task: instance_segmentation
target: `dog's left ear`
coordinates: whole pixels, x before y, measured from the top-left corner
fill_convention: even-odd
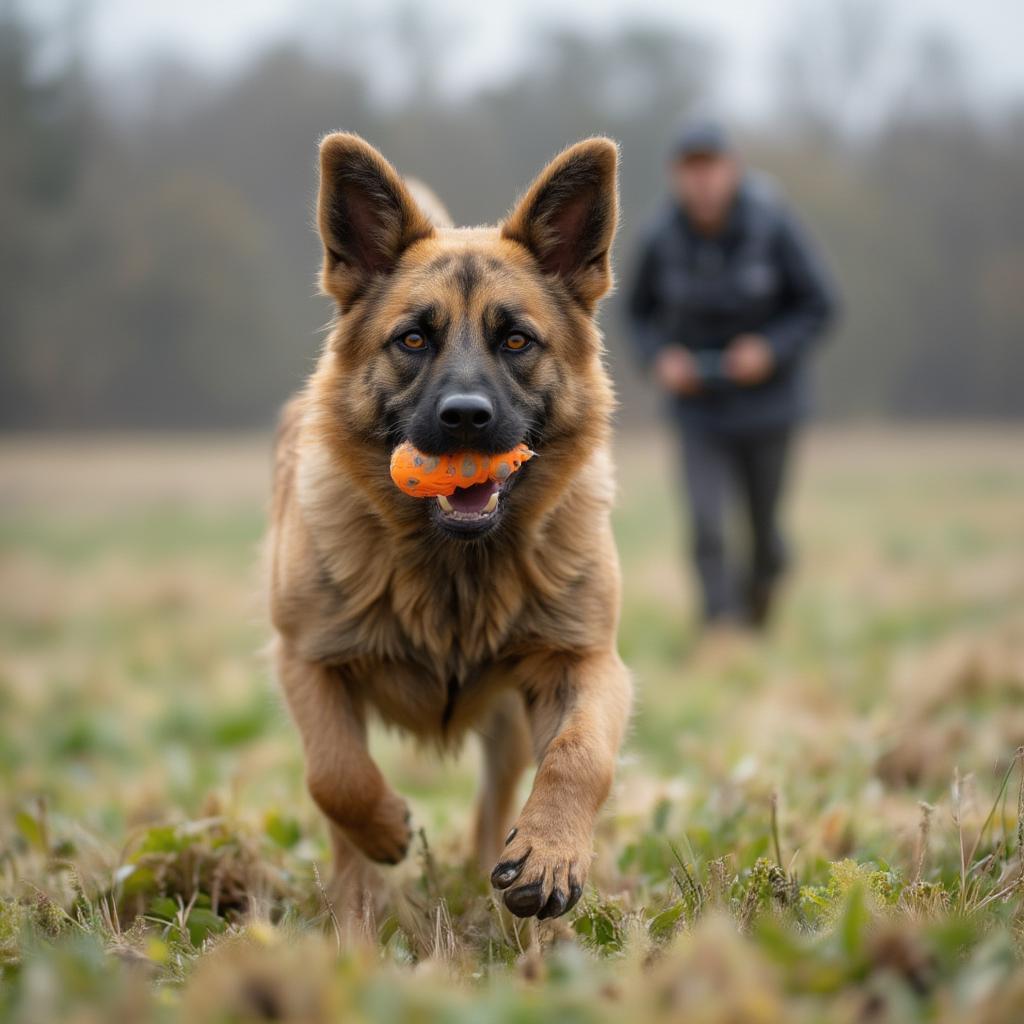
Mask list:
[[[559,277],[588,312],[612,285],[610,251],[618,220],[617,177],[617,146],[609,138],[595,137],[578,143],[565,150],[544,169],[501,226],[502,237],[521,243],[532,252],[545,272]]]

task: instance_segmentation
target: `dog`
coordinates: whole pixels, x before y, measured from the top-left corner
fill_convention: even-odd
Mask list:
[[[363,866],[400,862],[411,842],[410,814],[372,759],[366,742],[369,715],[447,748],[475,730],[483,739],[482,783],[474,826],[477,858],[513,915],[544,919],[562,915],[578,901],[589,872],[595,816],[608,795],[631,704],[631,680],[616,651],[621,579],[609,516],[615,489],[609,448],[613,394],[594,317],[599,301],[612,285],[610,251],[617,224],[617,147],[605,137],[584,140],[556,156],[497,227],[452,228],[433,200],[417,202],[414,192],[376,149],[354,134],[335,133],[321,142],[317,224],[323,248],[320,288],[336,303],[337,314],[315,370],[282,415],[276,443],[268,554],[276,672],[303,742],[308,790],[329,824],[335,861],[335,896],[357,911]],[[537,456],[483,496],[464,493],[458,504],[408,496],[389,477],[389,456],[406,439],[426,454],[501,453],[525,442]],[[533,759],[537,766],[532,792],[516,816],[516,782]]]

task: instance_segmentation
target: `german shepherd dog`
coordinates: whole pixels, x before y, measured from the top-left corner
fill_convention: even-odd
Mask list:
[[[431,213],[385,159],[361,137],[338,133],[321,142],[317,223],[323,246],[321,289],[336,302],[338,314],[312,377],[284,411],[276,446],[269,558],[276,670],[303,741],[309,792],[329,823],[335,857],[335,897],[357,911],[370,862],[397,863],[411,843],[410,815],[367,751],[368,715],[448,747],[473,730],[483,738],[482,784],[475,820],[476,853],[512,914],[548,918],[563,914],[579,900],[591,860],[595,816],[610,791],[616,757],[630,711],[632,684],[615,648],[621,579],[609,520],[613,489],[609,442],[613,396],[594,319],[596,305],[611,285],[610,251],[617,220],[617,148],[604,137],[582,141],[555,157],[498,227],[451,228],[443,213]],[[465,452],[498,454],[525,442],[537,455],[504,482],[456,492],[448,502],[410,497],[391,483],[388,458],[407,439],[428,456]],[[538,766],[530,795],[516,817],[515,786],[532,757]]]

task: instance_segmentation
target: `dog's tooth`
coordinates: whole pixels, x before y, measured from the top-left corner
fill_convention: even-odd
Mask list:
[[[443,511],[447,513],[451,513],[454,511],[453,507],[446,496],[442,495],[438,495],[437,500]]]
[[[488,514],[494,512],[497,506],[499,498],[498,492],[496,490],[490,497],[488,502],[482,511],[482,514]]]

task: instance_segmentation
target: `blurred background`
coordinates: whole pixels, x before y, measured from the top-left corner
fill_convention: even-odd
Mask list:
[[[258,559],[269,485],[269,436],[279,405],[311,369],[332,309],[314,288],[320,246],[311,227],[317,139],[332,128],[362,132],[402,170],[432,184],[460,223],[495,222],[555,151],[596,131],[621,141],[623,220],[615,257],[620,281],[631,279],[637,238],[663,199],[666,148],[681,114],[699,100],[725,113],[750,163],[773,174],[824,250],[844,295],[842,323],[816,358],[818,423],[802,446],[787,514],[798,557],[771,635],[728,650],[700,650],[676,460],[656,421],[657,397],[629,358],[621,294],[601,314],[620,398],[616,533],[626,577],[620,649],[636,676],[639,698],[614,797],[602,819],[591,893],[571,925],[581,945],[611,954],[611,969],[570,961],[520,1019],[560,1019],[567,998],[615,1015],[648,998],[647,947],[696,924],[708,898],[746,934],[759,914],[785,926],[737,949],[719,934],[721,961],[694,960],[666,999],[706,1001],[701,978],[718,977],[733,1020],[878,1019],[935,1021],[933,995],[953,1020],[1020,1021],[981,1010],[1020,962],[1021,911],[1003,900],[1020,862],[1014,752],[1024,741],[1024,98],[1024,6],[1012,0],[758,0],[520,3],[251,1],[0,0],[0,981],[0,1020],[58,1020],[61,1007],[105,1006],[96,1019],[133,1020],[116,1000],[152,976],[166,1021],[183,987],[224,1008],[201,968],[219,937],[245,933],[277,958],[279,936],[311,929],[320,951],[291,975],[333,977],[331,928],[313,869],[329,857],[322,824],[305,792],[299,746],[260,651],[268,639]],[[398,1020],[417,999],[448,1001],[513,998],[478,984],[519,959],[523,944],[496,919],[485,882],[464,867],[476,752],[442,763],[378,732],[374,752],[424,828],[410,862],[388,876],[404,894],[398,915],[379,920],[383,967],[354,972],[370,986],[360,1019]],[[888,968],[862,937],[874,921],[906,923]],[[799,1016],[800,996],[849,999],[850,1015]],[[636,966],[636,1003],[617,1003],[622,963]],[[387,964],[441,963],[436,974],[388,973]],[[857,1012],[858,1000],[885,969],[898,972]],[[249,1019],[190,1007],[184,1020]],[[701,886],[696,903],[681,890],[679,866]],[[827,943],[843,913],[843,951]]]
[[[430,6],[388,1],[369,8],[309,0],[210,5],[194,0],[158,6],[119,0],[4,0],[0,6],[0,246],[0,425],[17,429],[264,427],[312,364],[330,308],[312,296],[319,249],[310,227],[316,141],[336,128],[362,132],[401,169],[434,185],[459,223],[494,222],[552,153],[586,134],[605,132],[622,142],[623,225],[616,254],[621,280],[629,280],[636,235],[662,198],[666,147],[681,114],[697,101],[711,103],[734,122],[749,160],[776,176],[822,243],[842,285],[847,315],[821,363],[820,410],[825,417],[984,419],[1020,416],[1024,360],[1024,70],[1013,45],[1024,30],[1024,12],[1008,0],[900,2],[779,0],[739,4],[566,4],[557,16],[536,0],[504,8],[452,0]],[[643,420],[652,403],[630,378],[617,299],[610,300],[604,320],[628,426]]]

